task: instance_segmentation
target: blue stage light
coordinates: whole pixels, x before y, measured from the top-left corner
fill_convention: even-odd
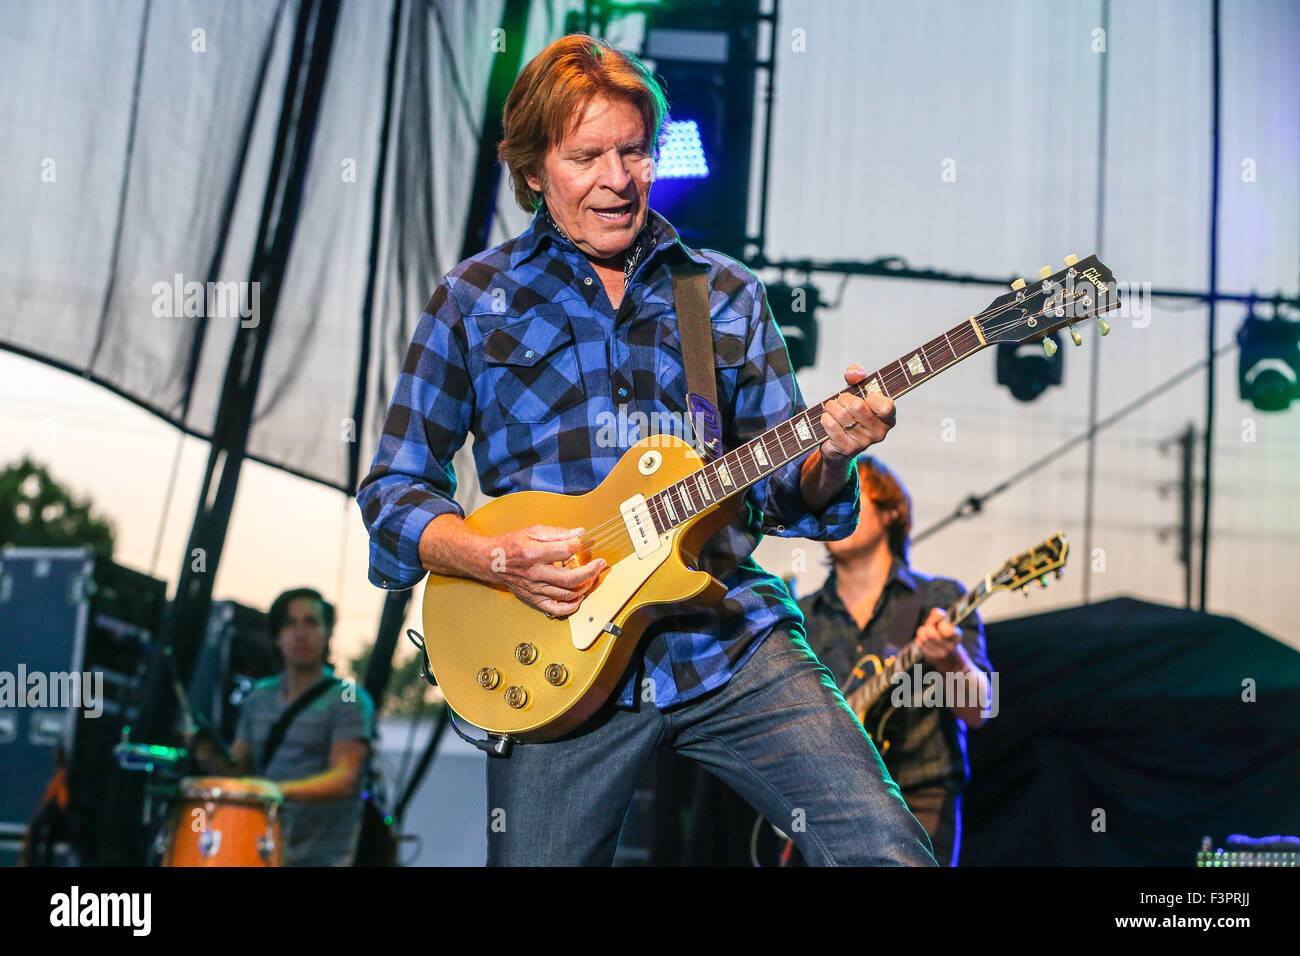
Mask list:
[[[701,179],[709,176],[709,167],[703,149],[699,128],[695,120],[682,120],[666,122],[660,139],[660,155],[656,170],[656,179]]]

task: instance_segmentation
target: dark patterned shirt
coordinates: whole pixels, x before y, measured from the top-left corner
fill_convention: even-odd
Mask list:
[[[865,628],[859,628],[838,592],[834,570],[821,589],[798,602],[805,615],[808,643],[843,688],[855,664],[866,654],[876,654],[881,661],[896,654],[910,640],[933,607],[946,609],[966,592],[957,581],[924,577],[895,558],[887,582]],[[891,746],[883,756],[890,773],[903,790],[932,786],[962,787],[969,778],[969,764],[966,753],[966,725],[946,707],[909,706],[896,708],[885,729]],[[990,673],[982,624],[977,613],[961,624],[961,642],[976,666]],[[922,675],[936,668],[922,659]],[[908,620],[898,619],[899,614],[907,614]]]
[[[707,268],[723,445],[730,450],[806,409],[760,280],[738,263],[716,252],[688,250],[666,220],[651,211],[647,224],[649,249],[636,267],[616,315],[590,262],[539,213],[523,235],[462,262],[442,279],[418,325],[396,388],[371,471],[356,495],[371,537],[370,580],[382,588],[411,588],[425,575],[417,554],[420,535],[434,516],[464,512],[454,499],[457,484],[451,460],[470,432],[481,487],[491,497],[528,489],[576,495],[594,490],[630,446],[650,433],[673,431],[686,406],[685,376],[668,264],[686,257]],[[740,523],[717,533],[702,550],[697,565],[727,586],[727,597],[715,608],[690,605],[683,613],[656,621],[617,698],[630,706],[635,694],[664,708],[723,685],[777,624],[802,636],[801,616],[782,580],[760,568],[750,555],[764,533],[821,540],[844,538],[855,528],[859,516],[857,471],[846,466],[847,486],[817,513],[809,513],[799,489],[801,457],[747,490]]]

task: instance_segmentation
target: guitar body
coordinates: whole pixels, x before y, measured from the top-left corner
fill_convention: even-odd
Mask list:
[[[864,707],[852,700],[854,693],[865,684],[883,673],[895,663],[896,658],[890,657],[883,661],[876,654],[866,654],[855,664],[849,679],[841,689],[843,694],[848,698],[857,718],[863,725],[881,755],[886,754],[891,745],[884,733],[885,727],[896,710],[887,698],[873,696]]]
[[[460,577],[428,575],[422,612],[429,665],[452,710],[483,730],[524,742],[546,741],[567,734],[588,719],[615,691],[645,630],[657,617],[682,613],[681,602],[716,603],[726,595],[724,585],[693,566],[704,543],[726,524],[735,521],[743,494],[730,497],[660,535],[658,549],[638,557],[619,509],[638,494],[647,498],[701,468],[704,462],[688,444],[671,435],[649,436],[630,448],[598,487],[583,496],[527,491],[494,499],[466,517],[466,523],[480,534],[497,535],[537,524],[586,529],[581,563],[603,557],[608,564],[573,616],[555,619],[525,604],[505,587]]]

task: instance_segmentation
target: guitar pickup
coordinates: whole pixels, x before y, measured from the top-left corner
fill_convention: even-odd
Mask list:
[[[630,539],[637,557],[642,558],[654,553],[661,547],[660,533],[655,525],[644,495],[638,494],[626,500],[619,507]]]

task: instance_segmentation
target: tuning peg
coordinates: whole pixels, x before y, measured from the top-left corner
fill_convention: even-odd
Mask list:
[[[1064,257],[1064,262],[1068,267],[1072,267],[1078,263],[1078,256],[1074,254],[1071,254]]]
[[[1057,579],[1063,578],[1064,573],[1064,569],[1059,569],[1055,572]]]
[[[1018,278],[1010,284],[1013,291],[1020,291],[1026,287],[1026,280],[1022,278]]]
[[[1100,333],[1103,336],[1107,335],[1111,329],[1110,324],[1103,318],[1099,317],[1097,321]]]
[[[1052,274],[1052,270],[1050,266],[1043,266],[1038,270],[1038,274],[1040,278],[1047,278]]]
[[[1021,593],[1025,596],[1023,597],[1029,598],[1029,593],[1027,585],[1021,587]]]
[[[1069,328],[1069,334],[1075,346],[1082,346],[1082,338],[1080,333],[1071,325]]]
[[[1056,354],[1058,347],[1055,341],[1049,338],[1044,338],[1042,342],[1044,350],[1048,358],[1052,357]]]
[[[1047,589],[1046,575],[1044,575],[1038,578],[1038,582],[1043,589]]]

